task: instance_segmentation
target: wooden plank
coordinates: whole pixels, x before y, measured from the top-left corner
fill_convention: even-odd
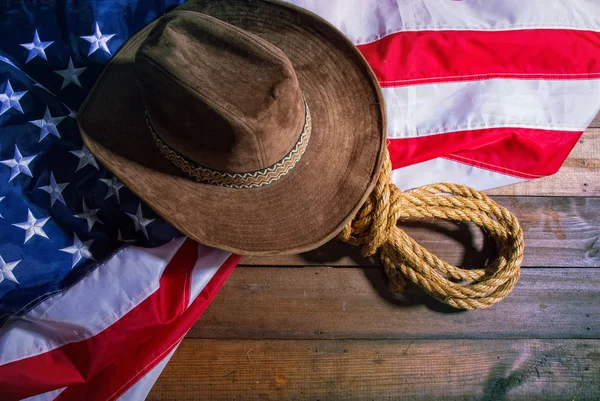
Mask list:
[[[599,112],[590,124],[589,128],[600,128],[600,112]]]
[[[559,171],[551,176],[487,191],[489,195],[544,196],[600,196],[600,141],[600,129],[589,129],[583,135],[576,146]],[[596,126],[600,125],[600,120]]]
[[[575,341],[571,340],[463,341],[269,341],[234,340],[230,341],[197,340],[184,340],[150,393],[148,400],[293,400],[387,400],[391,399],[488,400],[597,400],[600,393],[600,340]]]
[[[522,272],[520,280],[512,294],[498,304],[488,309],[468,312],[456,310],[436,302],[414,288],[402,298],[393,298],[387,290],[387,279],[380,268],[366,268],[237,268],[221,289],[211,305],[188,334],[188,338],[233,339],[400,339],[569,338],[600,338],[600,269],[527,269]]]
[[[566,197],[495,197],[498,202],[514,212],[523,227],[526,245],[523,266],[540,267],[600,267],[600,198]],[[489,240],[484,242],[484,236],[477,227],[470,225],[455,225],[444,221],[428,222],[424,221],[401,225],[410,235],[429,250],[450,263],[468,266],[483,266],[486,260],[494,256],[495,246]],[[305,254],[261,257],[244,257],[240,265],[249,266],[303,266],[318,265],[341,266],[366,266],[380,263],[375,259],[362,258],[358,250],[337,241],[333,241],[318,249]]]

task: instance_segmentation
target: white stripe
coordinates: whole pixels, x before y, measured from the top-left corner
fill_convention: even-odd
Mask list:
[[[492,79],[480,81],[439,83],[403,87],[383,88],[388,118],[388,138],[405,138],[468,130],[505,127],[517,127],[554,130],[581,131],[585,130],[600,108],[600,79],[584,80],[539,80]]]
[[[461,1],[441,0],[342,0],[335,2],[331,0],[287,0],[290,2],[310,10],[323,17],[343,32],[356,44],[371,42],[387,35],[401,31],[450,30],[505,30],[542,28],[553,29],[570,29],[600,31],[600,1],[596,0],[465,0]]]
[[[138,401],[146,399],[147,396],[166,365],[173,355],[179,345],[178,343],[177,346],[158,364],[121,396],[116,400],[121,401]]]
[[[85,340],[99,333],[114,323],[158,289],[160,278],[166,266],[186,238],[179,238],[165,245],[155,248],[147,248],[129,247],[121,250],[68,290],[44,301],[21,318],[11,318],[0,331],[0,365],[47,352],[69,343]]]
[[[53,400],[59,396],[67,387],[62,387],[64,388],[54,390],[48,392],[23,399],[20,401],[49,401]]]
[[[408,166],[392,171],[392,182],[402,190],[406,190],[429,184],[444,182],[469,186],[481,191],[526,181],[525,179],[511,176],[442,158],[437,158],[428,161]]]
[[[200,244],[198,244],[198,258],[193,269],[190,288],[190,298],[188,306],[193,302],[200,293],[231,254],[223,251]]]

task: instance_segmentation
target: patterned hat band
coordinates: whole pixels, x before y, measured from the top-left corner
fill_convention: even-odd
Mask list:
[[[302,157],[307,147],[311,134],[311,120],[310,111],[305,100],[305,119],[302,131],[295,145],[290,152],[286,155],[278,162],[264,169],[245,173],[229,173],[216,170],[201,166],[174,150],[161,139],[154,129],[146,112],[146,121],[154,139],[156,145],[166,158],[185,173],[199,182],[225,187],[240,189],[255,188],[271,184],[283,177],[291,171]]]

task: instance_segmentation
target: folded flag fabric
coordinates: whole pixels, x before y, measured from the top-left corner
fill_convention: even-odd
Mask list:
[[[95,0],[33,3],[25,0],[4,2],[0,12],[0,400],[143,400],[185,334],[204,311],[240,258],[190,241],[152,212],[96,161],[82,143],[75,120],[77,110],[107,61],[132,34],[179,3],[175,0],[156,2]],[[394,166],[393,181],[403,189],[443,180],[485,189],[554,174],[600,108],[600,4],[584,0],[470,1],[293,0],[294,4],[313,10],[344,32],[358,47],[375,72],[384,92],[388,117],[388,146]]]
[[[373,0],[354,0],[334,2],[313,0],[294,0],[293,2],[325,17],[356,43],[376,74],[382,87],[387,109],[389,148],[394,168],[393,181],[401,190],[436,182],[454,182],[483,190],[555,174],[600,108],[600,2],[580,0],[504,0],[496,3],[483,0],[442,1],[432,0],[385,1]]]
[[[161,246],[147,249],[132,246],[122,248],[105,261],[97,263],[94,269],[69,288],[41,302],[19,318],[10,318],[0,334],[0,392],[2,400],[30,399],[39,400],[140,400],[144,398],[182,338],[206,308],[236,264],[238,257],[200,245],[188,239],[180,238]]]

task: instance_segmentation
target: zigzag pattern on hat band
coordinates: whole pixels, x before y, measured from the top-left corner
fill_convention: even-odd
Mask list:
[[[156,145],[166,158],[185,173],[199,182],[220,186],[241,189],[255,188],[268,185],[278,180],[290,172],[302,157],[308,145],[311,133],[311,117],[309,108],[305,100],[305,120],[303,128],[297,142],[290,152],[282,159],[278,162],[270,167],[252,172],[244,173],[229,173],[216,170],[201,166],[190,160],[173,149],[162,140],[155,131],[146,112],[146,121],[154,139]]]

